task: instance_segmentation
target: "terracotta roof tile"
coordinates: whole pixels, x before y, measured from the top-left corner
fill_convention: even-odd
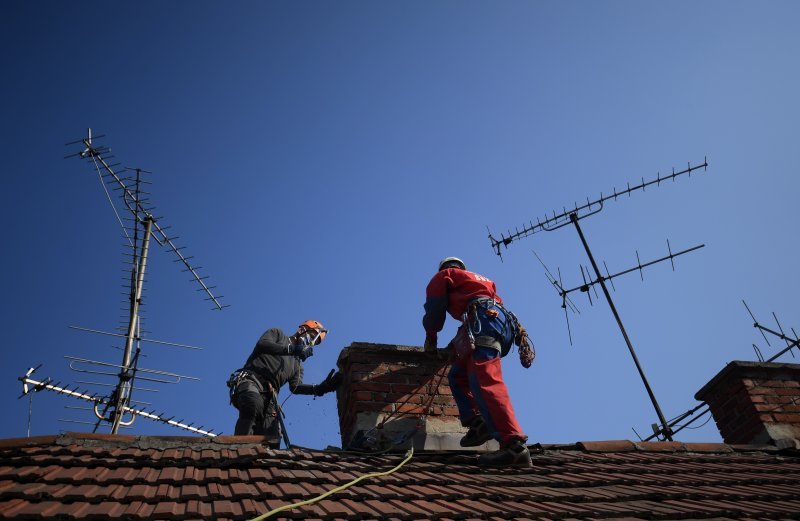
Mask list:
[[[685,445],[687,452],[705,452],[722,453],[733,452],[733,449],[729,446],[724,444],[718,443],[686,443]]]
[[[186,510],[186,502],[176,502],[164,501],[157,504],[152,515],[160,519],[182,519]]]
[[[579,442],[577,447],[590,452],[621,452],[634,451],[636,448],[633,442],[625,440],[617,440],[613,441],[599,441]]]
[[[212,503],[195,500],[189,500],[185,506],[185,515],[190,519],[202,518],[203,519],[210,519],[213,513]]]
[[[324,500],[281,513],[284,519],[413,519],[608,518],[694,518],[716,516],[791,518],[800,510],[795,494],[800,484],[800,455],[796,452],[711,444],[649,443],[621,441],[540,446],[531,469],[503,470],[477,469],[474,453],[420,452],[403,469],[389,476],[365,480]],[[31,443],[22,440],[0,444],[0,518],[50,518],[49,508],[66,519],[113,517],[136,519],[248,519],[282,505],[311,498],[370,472],[394,467],[403,455],[365,456],[307,449],[273,451],[258,442],[219,443],[203,438],[136,438],[96,435],[77,439],[67,436]]]

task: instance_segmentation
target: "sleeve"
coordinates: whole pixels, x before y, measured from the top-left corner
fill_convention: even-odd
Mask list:
[[[254,354],[287,355],[289,354],[289,339],[279,328],[273,328],[266,331],[259,339],[254,348]]]
[[[446,269],[437,273],[430,281],[426,289],[426,301],[424,305],[425,313],[423,317],[422,323],[428,337],[436,338],[438,332],[443,328],[446,318],[446,312],[448,305],[448,283],[449,279],[446,275]]]
[[[302,383],[303,379],[303,373],[304,373],[302,364],[297,360],[297,369],[288,380],[290,392],[294,394],[313,394],[313,387],[314,386]]]

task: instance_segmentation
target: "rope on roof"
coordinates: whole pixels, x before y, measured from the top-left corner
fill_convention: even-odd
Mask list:
[[[355,479],[350,482],[335,488],[311,499],[292,504],[285,505],[272,510],[260,516],[254,518],[249,521],[261,521],[279,512],[296,508],[317,502],[337,492],[344,490],[357,483],[368,478],[381,477],[389,475],[400,469],[404,465],[413,457],[413,445],[407,452],[403,461],[389,471],[366,474]]]

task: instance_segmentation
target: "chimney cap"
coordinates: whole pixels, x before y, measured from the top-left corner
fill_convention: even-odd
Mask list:
[[[733,372],[737,372],[740,377],[747,378],[755,378],[767,376],[763,372],[766,370],[772,371],[781,370],[791,373],[796,373],[797,377],[800,377],[800,364],[766,362],[741,361],[735,360],[730,362],[695,394],[695,399],[703,402],[710,392],[722,381],[728,378]]]

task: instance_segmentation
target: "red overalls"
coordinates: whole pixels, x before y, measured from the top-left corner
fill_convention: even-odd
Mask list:
[[[490,348],[476,346],[475,351],[464,357],[455,359],[448,377],[462,424],[467,426],[480,414],[493,436],[503,447],[517,440],[528,440],[516,419],[502,375],[500,353]],[[502,299],[497,295],[494,282],[478,274],[455,268],[438,271],[428,284],[426,292],[425,314],[423,321],[427,336],[434,339],[443,327],[447,312],[461,323],[463,314],[472,300],[483,297],[495,299],[498,304],[502,304]]]

